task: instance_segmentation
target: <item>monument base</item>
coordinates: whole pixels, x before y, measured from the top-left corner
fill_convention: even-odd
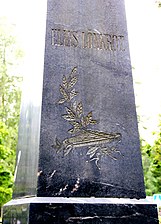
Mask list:
[[[12,200],[3,207],[3,224],[63,224],[67,223],[82,224],[144,224],[159,224],[157,212],[157,206],[151,203],[146,200],[122,199],[110,198],[67,198],[35,197],[30,198]]]

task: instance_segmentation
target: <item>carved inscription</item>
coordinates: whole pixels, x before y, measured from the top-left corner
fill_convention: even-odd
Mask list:
[[[51,41],[52,45],[56,46],[77,47],[92,49],[111,51],[123,51],[125,50],[124,45],[124,36],[122,35],[105,34],[88,31],[86,32],[81,32],[68,30],[62,29],[52,29],[52,39]]]
[[[78,38],[78,33],[75,31],[64,30],[58,29],[52,29],[52,45],[61,46],[73,47],[77,47],[79,43]]]

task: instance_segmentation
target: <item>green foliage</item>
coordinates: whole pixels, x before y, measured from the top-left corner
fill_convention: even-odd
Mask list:
[[[13,176],[14,163],[15,155],[15,151],[11,149],[12,141],[11,142],[11,137],[12,133],[10,131],[9,132],[7,127],[4,123],[0,122],[0,206],[1,206],[10,199],[12,194]]]
[[[142,140],[141,142],[141,146],[143,162],[144,175],[145,181],[146,191],[147,195],[152,195],[156,193],[161,193],[161,119],[160,121],[159,128],[158,132],[154,133],[155,137],[155,141],[154,141],[153,145],[151,145]]]
[[[12,25],[8,25],[5,19],[0,18],[0,207],[9,200],[11,199],[12,194],[13,178],[15,163],[16,147],[18,136],[18,127],[20,108],[21,91],[20,90],[22,79],[18,73],[17,75],[17,66],[20,61],[19,60],[22,56],[22,52],[18,49],[14,35],[13,36],[14,26]]]
[[[19,62],[19,60],[22,56],[22,51],[19,50],[17,46],[15,38],[13,35],[13,26],[9,26],[6,21],[2,18],[1,20],[0,18],[0,115],[1,121],[2,121],[9,127],[17,126],[19,117],[20,100],[21,94],[20,88],[20,84],[22,81],[22,76],[21,78],[19,74],[16,74],[16,68]]]

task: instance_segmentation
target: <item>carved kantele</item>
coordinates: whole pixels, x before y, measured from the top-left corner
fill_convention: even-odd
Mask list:
[[[117,153],[122,154],[117,148],[117,144],[121,141],[121,133],[106,133],[96,130],[91,130],[90,126],[99,123],[93,118],[93,114],[91,110],[86,116],[84,113],[84,107],[82,101],[77,102],[75,98],[79,93],[76,91],[75,86],[78,81],[77,72],[77,67],[74,67],[71,72],[68,76],[63,76],[61,85],[60,85],[59,89],[61,96],[57,104],[63,104],[65,108],[66,113],[62,115],[62,118],[71,125],[72,128],[67,131],[71,136],[61,141],[56,137],[54,147],[59,154],[63,150],[64,156],[68,155],[71,151],[77,148],[83,147],[87,147],[87,151],[86,155],[89,157],[89,161],[95,161],[96,166],[99,168],[99,163],[101,156],[108,156],[117,161],[117,158],[112,154]],[[113,146],[109,146],[112,142]]]

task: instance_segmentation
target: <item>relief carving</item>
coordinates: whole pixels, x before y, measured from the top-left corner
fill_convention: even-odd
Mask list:
[[[58,104],[63,104],[65,108],[64,111],[67,113],[62,114],[62,118],[71,125],[71,129],[68,130],[68,132],[71,136],[61,141],[57,138],[55,139],[55,143],[53,146],[57,151],[57,153],[63,152],[64,156],[66,156],[74,150],[74,149],[82,147],[87,147],[87,152],[86,154],[89,158],[89,162],[94,161],[96,166],[99,168],[99,161],[102,156],[108,156],[117,161],[116,154],[122,154],[117,148],[117,144],[118,145],[122,138],[121,133],[107,133],[96,130],[91,129],[92,126],[96,126],[98,122],[93,117],[93,112],[91,111],[86,114],[84,112],[84,106],[82,101],[79,102],[75,99],[79,93],[76,91],[75,86],[78,81],[77,72],[77,67],[74,67],[68,76],[63,75],[62,82],[59,88],[61,97],[58,102]],[[112,147],[111,145],[112,142]]]

